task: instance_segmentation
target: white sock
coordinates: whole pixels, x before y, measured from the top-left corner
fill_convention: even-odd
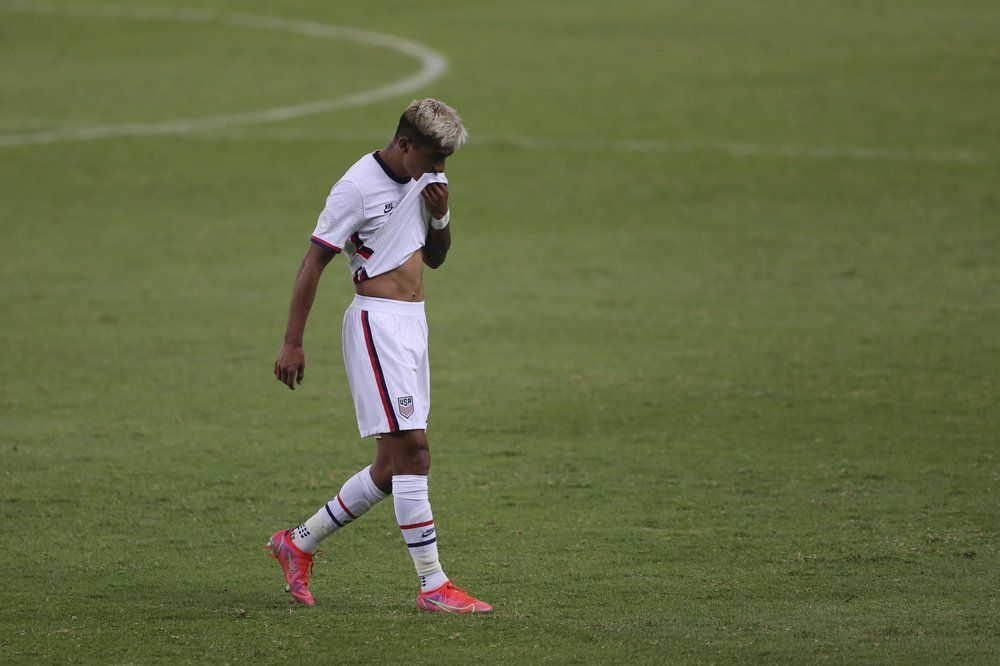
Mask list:
[[[308,553],[314,552],[322,540],[362,515],[388,495],[379,490],[372,479],[369,466],[347,480],[338,494],[321,508],[303,524],[292,530],[292,539],[296,546]]]
[[[396,517],[419,577],[422,591],[434,590],[449,582],[439,563],[435,529],[428,492],[427,476],[417,475],[397,475],[392,478],[394,502]]]

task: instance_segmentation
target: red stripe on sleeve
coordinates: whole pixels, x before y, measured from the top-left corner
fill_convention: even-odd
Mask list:
[[[342,248],[336,246],[314,235],[311,238],[311,242],[320,246],[338,253],[342,252]]]

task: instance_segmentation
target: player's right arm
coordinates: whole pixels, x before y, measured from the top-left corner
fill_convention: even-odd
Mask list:
[[[350,235],[360,227],[364,220],[364,206],[360,191],[356,185],[342,179],[332,188],[311,238],[310,246],[303,259],[294,283],[283,344],[274,365],[274,373],[277,379],[292,389],[303,380],[305,364],[303,348],[304,331],[323,270],[336,254],[340,253]]]
[[[337,253],[336,251],[312,242],[303,259],[296,277],[292,293],[283,344],[274,363],[274,373],[277,379],[293,390],[296,383],[301,383],[304,376],[305,363],[303,347],[304,333],[308,316],[315,298],[320,278],[324,269]]]

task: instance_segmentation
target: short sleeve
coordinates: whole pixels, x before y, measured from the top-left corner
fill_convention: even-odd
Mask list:
[[[311,242],[336,252],[341,252],[351,235],[360,228],[364,220],[364,205],[360,190],[350,181],[340,181],[333,188],[319,217],[316,228],[311,237]]]

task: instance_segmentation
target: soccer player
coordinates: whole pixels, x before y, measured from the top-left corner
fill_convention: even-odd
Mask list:
[[[454,110],[436,99],[413,100],[404,110],[392,141],[383,149],[364,156],[333,186],[295,280],[283,344],[274,363],[274,376],[293,390],[304,378],[303,335],[323,268],[341,251],[347,256],[356,294],[343,319],[343,353],[361,437],[376,437],[374,462],[347,480],[335,496],[298,527],[273,533],[266,546],[271,557],[279,560],[294,600],[311,606],[315,603],[307,585],[318,543],[358,519],[374,505],[392,493],[396,519],[420,580],[417,608],[432,612],[485,613],[493,608],[452,584],[439,563],[435,526],[428,494],[429,446],[425,431],[430,406],[427,330],[424,308],[423,265],[436,268],[444,263],[451,243],[449,193],[444,171],[446,161],[467,138],[467,132]]]

